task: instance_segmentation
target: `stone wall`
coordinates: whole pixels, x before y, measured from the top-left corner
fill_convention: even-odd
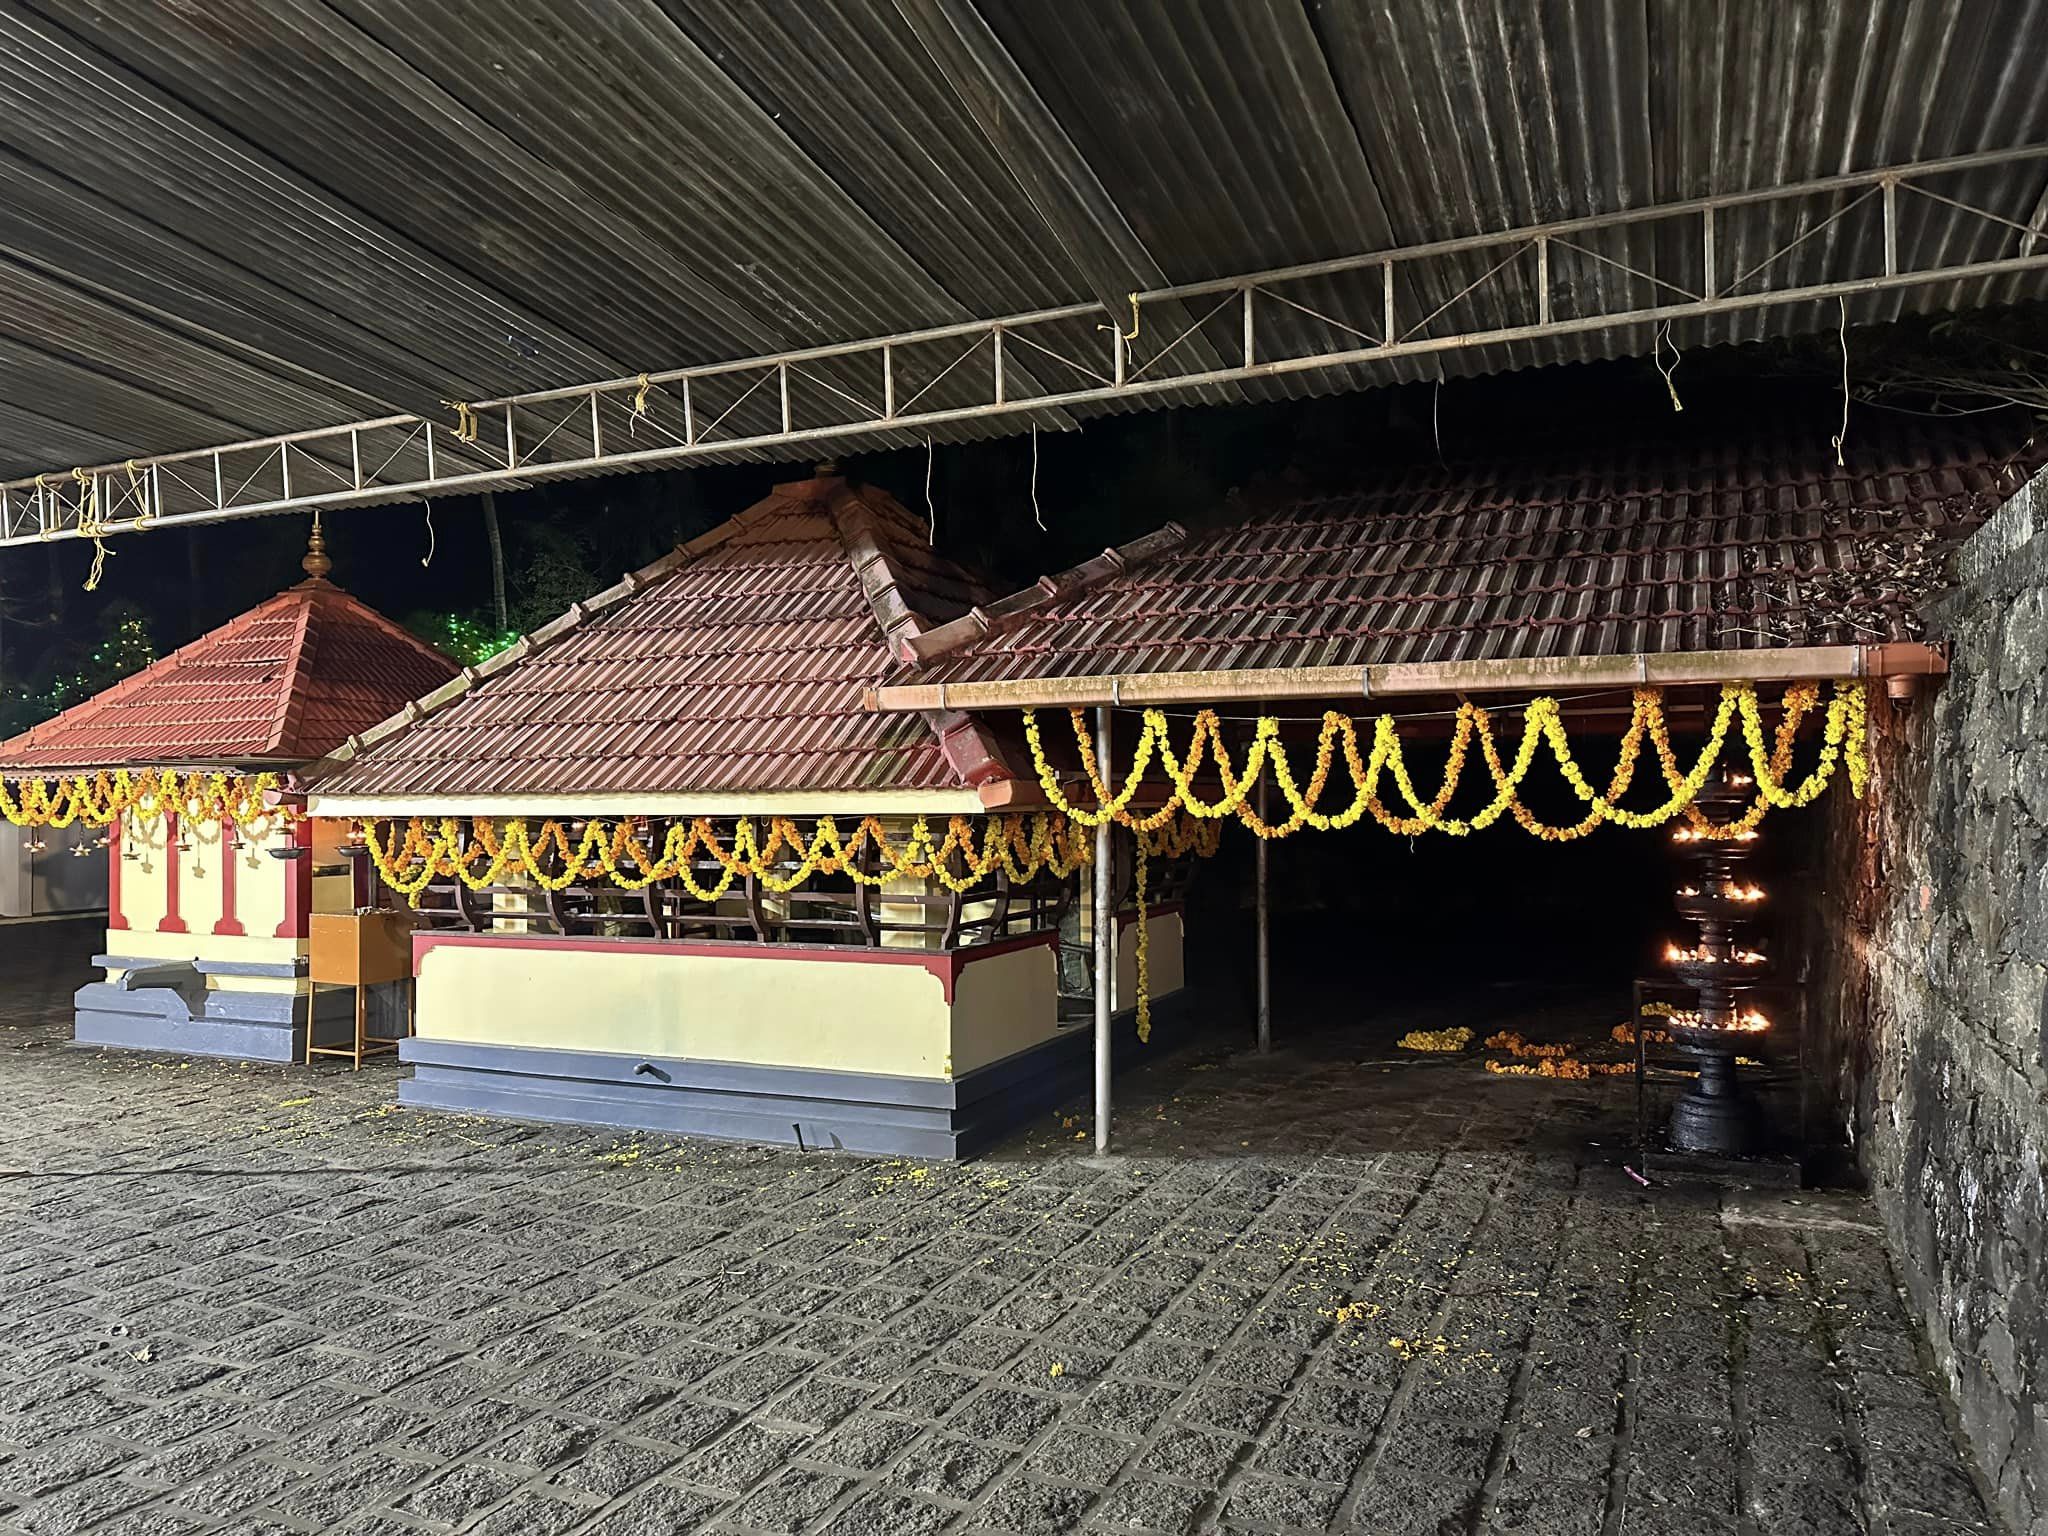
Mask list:
[[[1860,803],[1834,791],[1812,978],[1822,1074],[1888,1227],[1891,1242],[1996,1502],[2016,1532],[2048,1536],[2048,1204],[2043,1165],[2048,1152],[2048,471],[2023,488],[1961,551],[1958,588],[1929,610],[1936,630],[1953,644],[1952,675],[1902,708],[1873,704],[1873,791]]]

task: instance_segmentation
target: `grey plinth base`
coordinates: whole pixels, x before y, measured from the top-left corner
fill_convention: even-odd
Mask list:
[[[288,1063],[303,1059],[309,1000],[303,995],[209,990],[207,974],[298,976],[304,967],[288,964],[273,966],[95,956],[96,964],[124,971],[119,980],[88,983],[76,992],[73,1043],[81,1047],[128,1049],[249,1061]],[[340,1044],[353,1034],[353,999],[348,989],[320,992],[313,1013],[316,1041]]]
[[[633,1056],[625,1054],[410,1039],[401,1043],[400,1058],[415,1070],[399,1084],[399,1102],[408,1107],[825,1150],[946,1160],[973,1157],[1033,1117],[1087,1090],[1092,1070],[1092,1035],[1085,1029],[1070,1032],[948,1082],[883,1075]],[[1171,997],[1155,1004],[1154,1052],[1164,1048],[1160,1033],[1180,1011]],[[1119,1022],[1119,1061],[1139,1049],[1127,1017]]]

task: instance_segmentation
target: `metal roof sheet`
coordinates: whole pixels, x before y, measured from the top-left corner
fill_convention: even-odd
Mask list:
[[[1231,525],[1190,537],[1171,529],[1016,594],[917,640],[926,663],[890,681],[952,684],[1025,678],[1135,676],[1151,673],[1600,656],[1880,643],[1922,638],[1916,605],[1944,581],[1949,554],[2043,458],[2043,450],[2013,434],[1910,428],[1857,434],[1842,468],[1794,453],[1785,441],[1726,442],[1680,454],[1630,445],[1601,455],[1412,468],[1352,493],[1281,502]]]
[[[2032,63],[2048,52],[2048,0],[1989,5],[1524,5],[1512,0],[1285,1],[1166,7],[1144,0],[1049,6],[1018,0],[817,0],[798,8],[712,0],[216,0],[203,6],[108,6],[101,0],[31,0],[0,12],[0,195],[14,215],[0,273],[0,477],[542,388],[1076,301],[1383,247],[2048,137],[2048,102]],[[2034,274],[1852,300],[1849,322],[2042,292]],[[1921,199],[1903,210],[1902,259],[1989,246],[1997,228]],[[1441,362],[1482,369],[1650,349],[1648,335],[1610,328]],[[1436,370],[1427,359],[1209,387],[1199,398],[1245,400]],[[1835,323],[1832,304],[1679,325],[1680,345]],[[1720,231],[1722,255],[1739,270],[1791,239],[1801,211],[1759,209]],[[1847,220],[1782,257],[1792,273],[1867,264],[1874,231]],[[2004,217],[2037,217],[2039,174],[1976,189]],[[1325,322],[1277,304],[1265,322],[1275,346],[1306,350]],[[1648,234],[1616,233],[1601,254],[1639,266]],[[1626,292],[1641,281],[1609,265],[1571,280]],[[1411,321],[1456,295],[1450,276],[1412,298]],[[1497,300],[1481,291],[1444,319],[1482,319]],[[1018,429],[1020,421],[945,426],[940,436]],[[831,387],[875,388],[821,368]],[[1200,330],[1189,349],[1228,343]]]
[[[192,764],[299,763],[319,757],[457,673],[454,662],[331,583],[318,578],[304,581],[76,706],[0,745],[0,773]]]

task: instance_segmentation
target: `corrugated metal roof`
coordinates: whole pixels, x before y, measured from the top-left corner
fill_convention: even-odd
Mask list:
[[[456,674],[455,663],[328,581],[310,578],[95,696],[0,745],[0,773],[192,764],[299,763],[319,757]]]
[[[423,701],[424,714],[387,722],[314,776],[323,795],[442,795],[647,794],[802,790],[957,789],[1009,773],[990,741],[961,742],[965,722],[945,722],[945,736],[920,716],[883,716],[864,709],[862,694],[890,669],[892,648],[930,622],[951,619],[988,594],[970,574],[930,550],[921,525],[884,493],[828,477],[792,484],[484,667],[475,684],[457,684]]]
[[[1373,7],[1309,0],[1161,7],[1149,0],[1050,7],[1024,0],[830,0],[769,8],[730,0],[211,0],[204,6],[107,6],[100,0],[27,0],[0,13],[0,194],[13,214],[0,281],[0,476],[360,418],[1081,300],[1118,304],[1131,289],[2048,137],[2048,103],[2034,63],[2048,51],[2048,0],[1971,7],[1882,0],[1859,6],[1523,5],[1514,0],[1389,0]],[[1919,199],[1902,206],[1901,257],[1912,264],[1995,240],[1997,228]],[[1444,362],[1462,369],[1649,350],[1649,337],[1609,330]],[[2034,276],[1853,302],[1854,321],[2043,291]],[[1790,210],[1756,212],[1720,231],[1730,270],[1759,260],[1795,233]],[[1829,312],[1734,315],[1678,329],[1681,345],[1834,322]],[[1848,220],[1784,258],[1794,274],[1868,255],[1874,231]],[[1330,389],[1387,374],[1339,369],[1208,390],[1213,400]],[[1971,190],[2009,218],[2034,218],[2047,169]],[[1264,323],[1274,346],[1307,349],[1323,322],[1278,305]],[[1450,277],[1403,297],[1407,322],[1454,296]],[[1625,292],[1640,280],[1607,266],[1568,279]],[[1482,291],[1438,322],[1482,321],[1499,302]],[[1641,266],[1640,233],[1613,235],[1602,253]],[[820,369],[832,384],[873,396],[877,385]],[[1228,344],[1203,330],[1187,348]]]
[[[2012,436],[1911,429],[1859,434],[1845,467],[1821,466],[1787,442],[1732,442],[1683,454],[1633,447],[1602,456],[1418,468],[1354,493],[1281,503],[1230,527],[1186,538],[1175,528],[1018,593],[917,642],[930,664],[891,681],[952,684],[1024,678],[1132,676],[1169,672],[1589,657],[1905,641],[1921,637],[1915,605],[1943,582],[1949,554],[2041,460],[2043,451]]]

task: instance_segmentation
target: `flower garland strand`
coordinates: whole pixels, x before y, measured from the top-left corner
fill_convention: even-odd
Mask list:
[[[12,787],[0,778],[0,818],[15,827],[64,829],[76,824],[101,829],[125,818],[140,828],[152,825],[172,813],[188,824],[219,822],[245,832],[299,819],[299,809],[268,802],[283,782],[277,774],[236,775],[196,772],[185,774],[165,767],[132,774],[127,770],[24,780]]]
[[[899,880],[936,880],[947,890],[963,895],[1000,870],[1021,884],[1046,870],[1063,880],[1092,860],[1092,844],[1061,817],[1034,813],[987,818],[978,835],[970,817],[952,817],[942,838],[920,817],[902,842],[893,842],[877,817],[865,817],[850,835],[842,835],[833,817],[822,817],[807,836],[789,817],[770,818],[764,831],[752,817],[739,819],[728,844],[706,816],[670,825],[657,850],[643,843],[631,821],[587,821],[578,836],[554,818],[533,829],[523,817],[502,823],[478,817],[467,835],[456,818],[414,819],[384,836],[374,820],[363,824],[368,852],[384,884],[414,904],[434,881],[458,880],[472,892],[524,879],[551,893],[602,880],[632,892],[664,879],[677,879],[699,901],[716,902],[740,879],[752,879],[773,894],[789,894],[817,874],[842,874],[871,889]],[[1195,848],[1200,839],[1176,834],[1167,839],[1177,848]],[[698,874],[707,862],[719,870],[707,884]]]
[[[1785,691],[1775,741],[1766,748],[1761,704],[1751,683],[1723,684],[1704,747],[1689,768],[1681,765],[1671,744],[1661,691],[1638,688],[1616,763],[1603,792],[1575,760],[1559,700],[1543,695],[1524,707],[1522,735],[1511,759],[1504,758],[1490,713],[1467,703],[1457,711],[1444,775],[1426,800],[1412,781],[1395,718],[1383,715],[1372,720],[1370,751],[1361,752],[1359,722],[1333,710],[1322,716],[1314,765],[1304,784],[1290,760],[1275,717],[1259,718],[1241,764],[1232,760],[1222,720],[1211,708],[1198,711],[1185,753],[1176,750],[1163,711],[1145,710],[1128,775],[1113,793],[1093,750],[1083,710],[1069,711],[1084,780],[1096,797],[1092,806],[1071,802],[1047,759],[1035,710],[1023,711],[1025,734],[1039,782],[1054,809],[1083,827],[1115,821],[1143,833],[1181,814],[1207,823],[1233,816],[1262,839],[1285,837],[1301,829],[1342,830],[1370,815],[1389,831],[1412,837],[1429,830],[1462,837],[1511,815],[1524,830],[1545,841],[1573,841],[1605,822],[1637,829],[1658,828],[1683,813],[1699,836],[1740,837],[1752,830],[1768,808],[1802,808],[1818,798],[1839,768],[1846,768],[1851,792],[1860,798],[1868,781],[1866,692],[1860,681],[1840,681],[1826,707],[1821,754],[1811,771],[1795,784],[1790,780],[1792,746],[1804,718],[1821,704],[1817,684],[1796,682]],[[1758,799],[1739,819],[1714,824],[1694,803],[1725,754],[1729,733],[1740,728]],[[1543,746],[1587,812],[1575,822],[1551,826],[1526,807],[1520,793]],[[1446,814],[1463,778],[1475,737],[1495,791],[1491,801],[1466,819]],[[1668,794],[1663,803],[1637,811],[1620,804],[1634,780],[1645,737],[1652,744]],[[1290,814],[1270,824],[1255,811],[1251,791],[1269,769]],[[1333,814],[1318,809],[1340,757],[1351,780],[1351,801]],[[1132,810],[1155,756],[1167,780],[1159,804]],[[1211,761],[1224,793],[1212,801],[1197,790],[1196,776]],[[1388,809],[1380,795],[1382,779],[1390,778],[1408,813]]]

